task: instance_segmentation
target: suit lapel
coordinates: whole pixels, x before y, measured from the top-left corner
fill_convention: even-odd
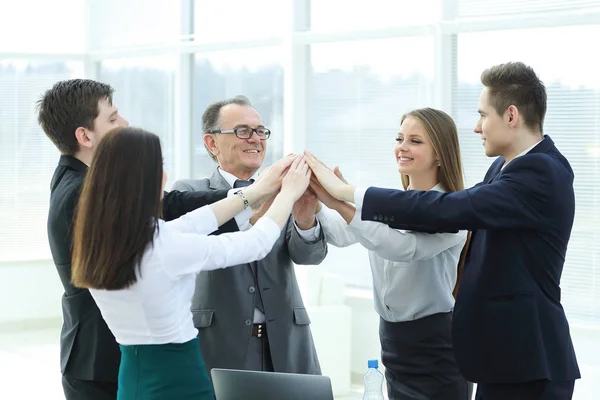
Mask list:
[[[223,177],[218,170],[219,169],[216,169],[211,177],[210,176],[209,185],[210,189],[214,190],[223,189],[230,189],[232,188],[227,181]]]
[[[501,173],[502,167],[504,163],[504,158],[502,157],[498,157],[494,162],[488,171],[485,178],[484,182],[488,184],[491,183],[499,177]]]

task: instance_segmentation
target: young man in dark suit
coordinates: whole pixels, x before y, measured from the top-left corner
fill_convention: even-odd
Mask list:
[[[118,345],[103,319],[99,310],[87,289],[76,288],[71,283],[71,256],[74,215],[83,181],[97,144],[106,133],[114,128],[129,125],[112,102],[113,87],[91,80],[75,79],[57,83],[42,96],[38,103],[38,121],[45,133],[62,153],[51,182],[51,194],[47,227],[50,247],[53,259],[64,288],[64,294],[62,298],[63,324],[60,343],[62,382],[66,400],[103,400],[116,399],[120,354]],[[219,200],[227,196],[227,190],[210,192],[191,192],[185,193],[174,191],[165,194],[163,201],[163,218],[167,220],[176,218],[194,209]],[[238,230],[235,221],[231,219],[224,230]]]
[[[580,375],[566,317],[560,301],[560,281],[574,217],[573,171],[564,156],[558,151],[550,137],[543,134],[543,124],[546,111],[546,88],[530,67],[518,62],[494,66],[482,73],[481,80],[484,86],[479,101],[480,118],[474,130],[480,135],[487,156],[498,157],[487,172],[483,182],[467,190],[447,193],[415,191],[402,191],[377,188],[357,189],[343,182],[310,154],[309,163],[322,185],[338,199],[355,202],[363,220],[379,221],[395,228],[429,232],[447,232],[457,230],[472,230],[473,234],[453,315],[453,338],[457,362],[465,378],[478,383],[476,400],[563,400],[572,398],[574,382]]]

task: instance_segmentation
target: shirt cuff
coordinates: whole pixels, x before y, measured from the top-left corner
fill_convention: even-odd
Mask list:
[[[306,241],[312,242],[317,240],[320,236],[320,232],[321,228],[319,221],[319,219],[315,216],[316,221],[316,225],[314,227],[310,228],[307,230],[303,230],[299,228],[295,221],[294,222],[294,226],[300,237]]]
[[[355,189],[354,198],[354,202],[356,209],[355,218],[356,218],[358,214],[359,219],[362,213],[362,208],[364,200],[364,199],[367,189],[361,188],[357,188]]]

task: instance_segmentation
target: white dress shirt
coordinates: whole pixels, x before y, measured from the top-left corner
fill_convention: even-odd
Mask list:
[[[320,234],[320,225],[317,217],[316,226],[315,226],[307,230],[303,230],[298,227],[294,220],[294,226],[301,238],[308,242],[313,242],[317,240]],[[239,179],[232,174],[218,167],[218,171],[225,180],[233,189],[235,181]],[[253,323],[264,323],[266,320],[265,316],[259,309],[254,308]],[[244,231],[250,229],[252,225],[249,220],[241,222],[236,219],[236,222],[240,231]],[[249,179],[258,180],[258,173],[256,173]]]
[[[344,247],[358,242],[369,250],[369,257],[373,278],[373,286],[375,309],[382,318],[389,322],[409,321],[422,318],[429,315],[451,311],[454,306],[453,290],[457,279],[457,270],[460,254],[466,241],[467,232],[433,234],[393,229],[383,223],[361,220],[361,211],[365,191],[362,189],[362,197],[355,196],[357,210],[353,219],[349,225],[337,212],[324,206],[318,214],[328,243],[338,247]],[[444,191],[438,183],[432,190]]]
[[[279,226],[271,219],[263,217],[249,231],[222,234],[217,236],[207,236],[218,229],[216,218],[210,206],[205,206],[189,213],[175,220],[167,222],[161,220],[152,246],[148,246],[141,260],[136,282],[128,288],[119,290],[107,290],[89,289],[99,308],[105,321],[118,342],[123,345],[183,343],[195,338],[198,332],[193,323],[190,308],[195,286],[196,274],[203,270],[211,270],[246,263],[264,258],[271,250],[281,233]],[[241,213],[248,218],[252,215],[252,209],[248,208]]]

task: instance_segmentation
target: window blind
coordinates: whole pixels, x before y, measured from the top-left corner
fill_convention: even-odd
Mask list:
[[[83,64],[76,62],[37,62],[0,60],[0,222],[0,262],[5,261],[44,259],[50,258],[46,226],[49,203],[51,177],[58,162],[59,153],[38,125],[35,110],[35,104],[45,90],[49,89],[58,80],[83,77]]]

